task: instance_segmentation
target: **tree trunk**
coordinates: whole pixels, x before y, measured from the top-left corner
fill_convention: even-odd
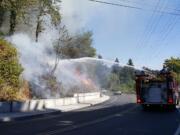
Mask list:
[[[57,55],[56,58],[54,66],[51,72],[51,75],[55,75],[54,74],[57,68],[59,63],[59,59]]]
[[[38,42],[39,34],[40,33],[42,32],[42,22],[41,18],[42,14],[42,11],[40,11],[40,13],[37,18],[36,32],[36,42]]]
[[[16,19],[17,15],[15,11],[13,10],[11,10],[10,15],[10,26],[9,35],[13,35],[15,31],[16,23]]]
[[[42,33],[42,22],[41,17],[43,13],[43,9],[41,8],[40,7],[39,15],[37,17],[37,21],[36,30],[36,34],[35,32],[36,36],[35,34],[36,38],[36,42],[38,42],[39,34],[41,31]]]
[[[1,27],[4,20],[4,13],[5,15],[4,9],[0,7],[0,27]]]

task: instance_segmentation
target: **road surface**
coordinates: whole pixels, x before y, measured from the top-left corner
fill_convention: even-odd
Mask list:
[[[14,121],[7,123],[0,123],[0,135],[174,135],[176,131],[179,126],[180,120],[180,115],[178,110],[174,111],[163,111],[159,109],[151,110],[146,112],[142,111],[141,107],[134,103],[134,96],[130,95],[115,95],[117,96],[112,96],[110,100],[102,104],[83,109],[72,112],[56,114],[57,115],[49,115],[42,117],[26,120],[18,121]]]

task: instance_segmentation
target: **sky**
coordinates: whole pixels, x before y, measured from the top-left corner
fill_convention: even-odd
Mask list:
[[[163,64],[164,60],[171,57],[180,57],[180,0],[99,0],[101,1],[124,5],[127,6],[131,6],[141,8],[137,9],[100,3],[94,2],[87,0],[62,0],[61,7],[61,11],[64,22],[71,33],[77,33],[81,31],[85,31],[89,30],[93,32],[93,46],[97,49],[97,53],[102,55],[104,59],[114,60],[117,57],[122,64],[126,64],[129,58],[132,58],[135,66],[139,68],[143,66],[146,66],[153,69],[161,69]]]

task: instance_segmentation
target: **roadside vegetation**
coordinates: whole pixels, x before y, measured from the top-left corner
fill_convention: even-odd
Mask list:
[[[24,79],[22,74],[23,70],[22,66],[19,61],[19,55],[14,45],[6,41],[7,37],[14,35],[17,32],[26,31],[30,31],[32,37],[35,42],[39,42],[39,38],[41,33],[45,30],[47,26],[45,25],[46,17],[50,17],[51,26],[59,31],[58,39],[51,45],[54,49],[52,53],[55,57],[55,62],[54,66],[43,75],[38,77],[43,81],[43,85],[46,84],[44,88],[51,89],[53,96],[60,89],[62,88],[61,83],[58,82],[55,73],[57,69],[58,64],[61,59],[70,59],[86,57],[92,57],[97,56],[96,50],[93,46],[93,33],[90,31],[83,31],[76,34],[71,35],[67,29],[66,24],[62,24],[62,18],[59,7],[57,3],[61,3],[60,0],[0,0],[0,101],[21,100],[25,100],[30,98],[34,96],[39,97],[32,92],[32,85],[28,81]],[[104,76],[109,69],[103,65],[104,69],[104,73],[96,73],[104,79],[101,83],[103,88],[108,89],[114,91],[120,91],[130,93],[134,93],[135,79],[134,71],[135,73],[134,64],[131,58],[127,63],[128,66],[123,67],[119,66],[119,60],[117,57],[113,66],[109,76]],[[170,69],[175,72],[177,78],[180,82],[180,58],[170,58],[165,61],[164,65]],[[102,55],[98,55],[99,60],[103,58]],[[101,69],[97,69],[91,72],[99,71]],[[29,23],[33,20],[33,24]],[[26,29],[23,27],[26,26]]]
[[[52,95],[56,95],[57,90],[61,88],[61,86],[58,82],[55,73],[60,59],[65,59],[87,57],[93,57],[96,55],[96,51],[92,44],[92,32],[88,31],[84,31],[77,34],[71,35],[64,24],[60,21],[62,20],[59,3],[60,5],[61,1],[59,0],[7,0],[0,0],[0,62],[0,100],[22,100],[27,99],[31,97],[36,97],[40,96],[32,92],[32,85],[28,81],[24,79],[22,74],[23,70],[22,66],[19,63],[19,55],[15,47],[10,43],[5,40],[7,36],[12,36],[18,32],[22,32],[31,31],[30,35],[34,40],[35,42],[39,42],[39,37],[42,32],[48,27],[45,22],[48,20],[45,18],[50,18],[51,28],[58,29],[59,33],[59,38],[51,45],[54,49],[51,55],[55,55],[55,64],[50,69],[41,76],[39,76],[39,80],[43,81],[42,85],[45,85],[47,89],[52,89]]]
[[[179,84],[180,84],[180,58],[176,58],[172,57],[170,59],[166,59],[164,63],[164,67],[173,72],[174,72],[174,74]]]
[[[9,43],[6,41],[2,39],[0,39],[0,100],[18,100],[21,98],[18,94],[20,93],[20,76],[23,70],[23,69],[19,63],[18,58],[17,50]]]
[[[108,84],[107,88],[113,91],[121,91],[127,93],[134,93],[135,91],[135,70],[133,66],[134,66],[132,59],[129,59],[127,65],[127,66],[122,67],[118,65],[119,61],[116,57],[115,62],[118,64],[116,64],[112,67],[112,71],[110,75],[108,80]]]

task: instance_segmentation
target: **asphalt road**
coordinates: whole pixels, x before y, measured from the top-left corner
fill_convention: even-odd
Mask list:
[[[118,96],[112,96],[110,100],[102,104],[75,111],[74,112],[62,113],[54,115],[47,115],[43,117],[40,117],[32,119],[19,121],[14,121],[7,123],[0,123],[0,135],[174,135],[179,125],[180,121],[180,115],[178,110],[172,111],[166,111],[159,109],[154,109],[147,111],[142,111],[141,107],[134,103],[134,96],[130,95],[122,95]]]

